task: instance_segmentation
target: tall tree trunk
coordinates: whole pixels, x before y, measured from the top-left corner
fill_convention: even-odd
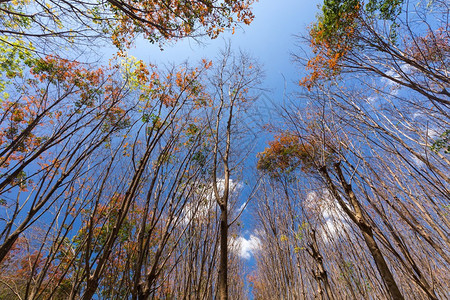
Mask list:
[[[98,287],[98,280],[94,279],[93,281],[91,278],[88,278],[87,282],[87,286],[81,299],[84,300],[91,300],[94,295]]]
[[[330,178],[326,165],[318,169],[327,184],[328,188],[335,199],[336,199],[343,210],[358,227],[361,231],[366,244],[374,260],[381,277],[388,290],[389,293],[394,300],[400,300],[404,299],[392,274],[374,237],[371,225],[367,221],[364,215],[359,202],[354,193],[350,184],[347,183],[343,174],[339,163],[335,163],[334,168],[339,179],[340,183],[349,202],[349,204],[345,203],[341,197],[339,192],[335,185]]]
[[[321,254],[317,243],[315,231],[316,230],[312,229],[310,235],[311,239],[311,243],[309,243],[307,251],[316,262],[316,270],[317,271],[313,272],[318,283],[319,289],[320,290],[319,294],[321,294],[323,299],[323,292],[321,289],[321,283],[322,281],[329,300],[334,300],[333,294],[328,280],[328,275],[326,270],[323,264],[323,258]]]
[[[220,205],[221,214],[220,217],[220,256],[219,261],[218,284],[218,298],[221,300],[228,300],[228,284],[227,280],[228,276],[228,238],[227,240],[228,234],[228,215],[227,204],[223,205]]]
[[[364,239],[369,250],[376,264],[377,268],[393,299],[397,300],[398,299],[404,299],[388,266],[385,260],[383,255],[380,250],[373,235],[372,228],[365,223],[357,226],[361,229]]]

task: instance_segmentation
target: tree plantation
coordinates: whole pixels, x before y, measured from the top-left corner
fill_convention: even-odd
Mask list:
[[[251,50],[233,46],[233,37],[251,26],[267,0],[141,1],[118,0],[58,1],[0,0],[0,299],[265,299],[449,299],[450,283],[450,67],[449,2],[442,0],[325,0],[319,3],[314,22],[305,28],[286,27],[299,47],[285,50],[296,67],[295,90],[283,91],[288,101],[273,97],[270,105],[271,119],[254,113],[270,90],[266,88],[268,71]],[[150,48],[181,47],[186,40],[204,42],[229,34],[232,38],[210,57],[167,65],[135,57],[129,53],[135,47]]]

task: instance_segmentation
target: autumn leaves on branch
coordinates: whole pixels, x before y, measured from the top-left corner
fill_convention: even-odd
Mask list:
[[[188,37],[216,37],[222,32],[253,21],[250,0],[204,1],[62,1],[56,2],[19,0],[0,2],[0,103],[2,111],[0,122],[0,190],[2,211],[0,222],[0,298],[59,299],[123,298],[144,299],[185,295],[198,299],[213,296],[220,289],[234,296],[243,294],[243,284],[237,266],[228,270],[228,264],[239,265],[237,256],[222,247],[224,261],[218,263],[219,243],[217,237],[220,230],[225,245],[230,242],[229,235],[237,231],[236,225],[228,224],[229,220],[222,218],[222,227],[214,207],[220,203],[229,217],[234,217],[235,196],[230,189],[230,168],[236,173],[239,168],[232,160],[237,120],[254,99],[253,90],[260,83],[261,73],[257,64],[243,54],[234,55],[228,47],[218,64],[205,59],[196,66],[186,64],[162,69],[127,55],[126,51],[139,35],[155,44]],[[89,51],[103,43],[113,44],[119,51],[109,62],[92,63]],[[224,207],[220,195],[213,195],[212,187],[228,193]],[[227,180],[224,186],[217,187],[225,175]],[[236,117],[232,109],[240,112]],[[222,157],[225,150],[228,160]]]
[[[257,299],[268,299],[276,292],[276,298],[299,299],[315,298],[322,299],[408,299],[416,297],[427,299],[443,299],[447,298],[450,242],[446,236],[449,229],[448,211],[450,162],[448,157],[449,107],[449,68],[448,7],[445,1],[346,1],[324,1],[321,13],[306,39],[312,51],[311,58],[295,57],[310,72],[299,83],[308,90],[297,96],[296,101],[279,109],[281,122],[268,126],[276,137],[258,157],[258,169],[267,176],[261,190],[257,211],[262,245],[257,258],[257,269],[251,278]]]
[[[123,299],[243,299],[248,296],[246,280],[251,282],[255,299],[444,299],[449,289],[449,217],[449,61],[448,10],[446,1],[354,0],[326,0],[316,22],[309,29],[306,39],[312,52],[310,58],[295,57],[308,72],[300,82],[301,91],[292,103],[281,107],[278,122],[266,126],[274,136],[262,153],[252,155],[254,136],[249,133],[249,109],[256,101],[263,74],[257,63],[245,53],[234,53],[228,45],[217,59],[163,68],[129,56],[126,51],[139,36],[159,45],[186,37],[215,36],[252,21],[251,0],[163,1],[1,1],[0,32],[0,240],[0,299]],[[256,268],[248,275],[238,254],[240,205],[236,181],[244,182],[253,199],[257,245]],[[92,62],[90,55],[97,44],[107,43],[119,49],[109,61]],[[248,172],[251,163],[257,162],[256,168]]]

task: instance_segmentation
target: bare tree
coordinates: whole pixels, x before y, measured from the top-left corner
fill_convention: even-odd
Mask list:
[[[253,89],[259,85],[262,75],[258,65],[247,56],[241,53],[238,57],[233,54],[229,45],[222,54],[211,81],[212,89],[213,109],[208,121],[211,130],[213,159],[212,166],[212,185],[215,199],[220,210],[220,227],[219,231],[220,247],[218,277],[218,299],[228,299],[228,268],[229,262],[228,258],[229,238],[228,232],[229,228],[230,188],[232,172],[236,172],[240,160],[238,155],[231,157],[239,139],[239,133],[246,129],[238,123],[245,115],[245,109],[255,98]]]

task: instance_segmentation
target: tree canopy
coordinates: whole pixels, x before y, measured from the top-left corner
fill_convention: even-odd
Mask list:
[[[449,43],[448,4],[444,1],[370,0],[324,0],[316,19],[304,32],[304,50],[292,57],[299,66],[295,93],[282,95],[291,101],[275,101],[269,108],[272,119],[254,120],[262,103],[264,72],[259,62],[245,51],[235,51],[230,43],[215,57],[164,66],[129,55],[127,51],[136,43],[163,44],[185,38],[213,38],[253,21],[253,0],[38,1],[20,0],[0,0],[0,255],[0,299],[263,299],[447,299],[450,288],[450,214]],[[111,57],[101,58],[104,45],[115,50]]]

